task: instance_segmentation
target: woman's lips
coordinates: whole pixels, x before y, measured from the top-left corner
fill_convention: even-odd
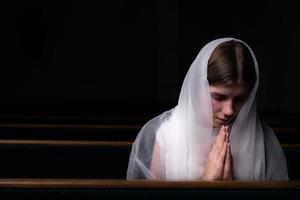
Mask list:
[[[224,119],[216,117],[216,119],[220,122],[224,124],[228,121],[228,119]]]

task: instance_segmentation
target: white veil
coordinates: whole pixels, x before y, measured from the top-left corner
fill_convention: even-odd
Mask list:
[[[160,153],[161,174],[160,179],[169,180],[193,180],[201,178],[211,146],[218,132],[213,128],[211,99],[207,77],[207,67],[209,58],[213,51],[219,44],[232,40],[239,41],[246,45],[251,53],[255,64],[256,76],[259,77],[259,72],[257,62],[254,54],[250,47],[242,41],[234,38],[221,38],[213,41],[204,46],[192,64],[184,80],[181,90],[178,105],[173,109],[162,114],[148,122],[142,129],[138,135],[133,145],[128,167],[127,175],[127,179],[137,179],[142,178],[153,179],[158,178],[152,174],[150,168],[153,152],[153,147],[156,142],[159,145]],[[259,82],[257,77],[256,82],[250,94],[232,125],[229,138],[233,160],[233,171],[234,179],[241,180],[288,180],[286,161],[283,152],[279,143],[272,130],[258,118],[255,99],[256,94]]]

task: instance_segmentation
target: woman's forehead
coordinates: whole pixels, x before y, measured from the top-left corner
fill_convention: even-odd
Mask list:
[[[210,91],[213,93],[218,93],[224,95],[233,96],[237,96],[246,95],[248,90],[247,91],[247,87],[243,84],[234,84],[230,85],[222,84],[219,84],[215,85],[210,85]]]

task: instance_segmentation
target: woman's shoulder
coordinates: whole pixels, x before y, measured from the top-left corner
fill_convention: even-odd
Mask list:
[[[171,116],[174,109],[175,108],[168,110],[157,116],[151,119],[146,123],[145,123],[141,129],[138,134],[137,139],[139,138],[143,139],[148,138],[152,136],[155,138],[158,130],[162,125],[165,122],[169,120]]]
[[[151,119],[145,124],[144,125],[142,129],[146,129],[149,128],[153,129],[154,128],[158,129],[163,123],[164,122],[168,121],[170,118],[174,109],[173,107],[172,109],[168,110],[157,116]]]
[[[282,148],[272,128],[266,123],[262,121],[262,126],[264,133],[265,154],[265,158],[266,162],[265,165],[267,170],[266,173],[266,178],[269,180],[288,180],[288,176],[286,159]]]

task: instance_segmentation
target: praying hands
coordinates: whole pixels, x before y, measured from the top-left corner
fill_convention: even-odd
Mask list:
[[[232,180],[233,178],[233,160],[229,141],[229,137],[228,126],[222,126],[216,139],[215,140],[209,153],[207,162],[205,168],[205,170],[201,179],[204,180]]]

